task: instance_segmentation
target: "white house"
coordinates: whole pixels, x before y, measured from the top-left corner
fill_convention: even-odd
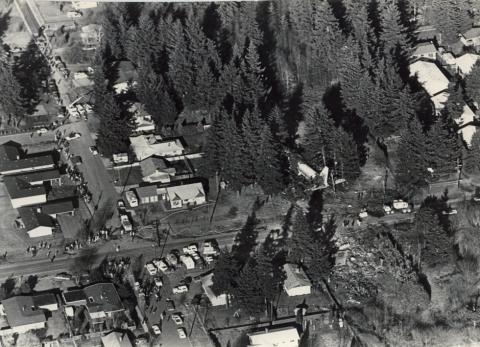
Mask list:
[[[211,273],[201,278],[202,287],[212,306],[226,306],[227,304],[227,295],[225,294],[215,295],[212,290],[211,287],[213,284],[212,276],[213,278],[213,273]]]
[[[132,347],[132,344],[126,332],[123,332],[113,331],[109,333],[108,334],[101,337],[102,345],[105,347]]]
[[[465,78],[471,71],[474,65],[478,60],[480,57],[480,55],[469,53],[467,53],[457,58],[456,59],[456,63],[459,75],[463,78]]]
[[[206,203],[206,195],[202,183],[192,183],[188,184],[176,186],[166,187],[167,194],[167,198],[170,203],[171,209],[184,207],[189,206],[195,206],[200,205]]]
[[[296,265],[292,264],[285,264],[284,269],[286,277],[284,284],[284,288],[288,296],[292,296],[307,295],[311,293],[311,289],[312,285],[302,268]]]
[[[91,50],[96,48],[99,44],[103,35],[102,27],[100,25],[94,24],[88,24],[90,25],[83,26],[81,29],[80,35],[83,45],[83,50]]]
[[[33,298],[30,296],[14,296],[2,301],[0,307],[0,315],[5,316],[8,327],[1,327],[12,333],[25,333],[31,330],[42,329],[46,327],[46,317],[44,311],[35,306]]]
[[[462,136],[463,140],[464,140],[468,147],[470,147],[473,136],[476,131],[476,125],[465,125],[472,122],[475,120],[476,116],[475,114],[467,104],[463,108],[463,112],[461,116],[454,121],[461,127],[458,131]]]
[[[155,155],[161,157],[165,157],[178,156],[183,154],[185,150],[182,143],[179,139],[162,140],[160,136],[150,135],[140,135],[142,136],[130,137],[131,147],[136,156],[139,161],[141,161]]]
[[[139,103],[135,103],[129,108],[129,112],[133,113],[133,118],[135,127],[134,131],[138,133],[151,133],[155,131],[155,123],[153,120],[151,115],[147,113],[143,105]]]
[[[49,236],[53,234],[54,226],[54,222],[51,216],[38,211],[34,208],[30,207],[22,207],[18,209],[20,217],[17,221],[18,225],[26,231],[30,238]]]
[[[25,206],[36,205],[46,203],[47,199],[46,189],[43,185],[39,186],[32,186],[27,182],[22,181],[22,180],[15,176],[4,176],[4,183],[12,204],[13,208],[19,208]]]
[[[193,259],[190,255],[181,255],[180,258],[180,262],[185,266],[187,270],[194,269],[195,267],[195,263]]]
[[[461,35],[460,39],[463,44],[468,47],[473,47],[480,46],[480,27],[474,27],[472,28],[471,28]]]
[[[265,328],[267,329],[261,331],[248,334],[249,339],[249,343],[248,347],[299,347],[300,337],[297,328],[293,327],[285,327],[283,328],[271,329]]]
[[[438,94],[447,90],[449,85],[449,80],[438,67],[434,62],[417,61],[409,65],[410,75],[411,77],[416,76],[417,80],[423,87],[428,94],[432,97]]]

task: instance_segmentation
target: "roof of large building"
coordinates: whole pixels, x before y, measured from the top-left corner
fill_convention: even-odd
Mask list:
[[[18,211],[26,230],[29,231],[36,228],[40,226],[51,227],[55,227],[52,219],[48,214],[36,212],[36,208],[28,207],[19,207]]]
[[[196,198],[205,196],[205,192],[202,183],[192,183],[190,184],[180,185],[176,186],[166,187],[166,190],[170,200],[192,200]]]
[[[70,303],[86,300],[86,295],[83,289],[72,289],[74,290],[64,291],[62,294],[64,299],[67,304]]]
[[[46,155],[38,155],[16,160],[0,160],[0,172],[8,171],[25,169],[50,165],[48,166],[54,167],[54,163],[51,153]]]
[[[480,37],[480,27],[473,27],[466,31],[463,35],[465,39],[470,39],[478,37]]]
[[[449,81],[448,79],[438,67],[435,63],[423,61],[419,60],[409,65],[410,72],[410,76],[416,76],[419,82],[430,96],[433,96],[439,93],[448,89]]]
[[[155,185],[146,185],[148,186],[143,186],[135,188],[136,193],[139,199],[158,195],[157,194],[157,186]]]
[[[1,302],[3,306],[6,316],[8,323],[11,327],[16,327],[31,324],[46,322],[46,318],[45,313],[41,310],[36,309],[33,298],[30,296],[16,296],[6,299]]]
[[[56,296],[52,293],[45,293],[41,294],[38,294],[33,296],[33,301],[35,306],[38,307],[55,304],[58,304]]]
[[[300,337],[298,331],[295,327],[285,327],[283,328],[274,329],[268,330],[263,330],[258,332],[250,333],[248,335],[250,342],[250,346],[268,347],[281,346],[288,346],[288,347],[298,345]]]
[[[55,214],[59,214],[74,211],[74,205],[72,200],[70,199],[63,199],[59,200],[56,200],[47,202],[47,203],[40,206],[38,207],[41,208],[42,212],[49,215]]]
[[[87,307],[90,312],[112,312],[124,310],[124,307],[119,296],[115,287],[112,283],[98,283],[86,287],[83,289],[87,298]]]
[[[28,183],[20,179],[15,176],[5,176],[4,179],[5,186],[11,199],[15,199],[20,198],[36,196],[46,194],[46,188],[42,185],[36,186],[32,186]]]
[[[286,274],[286,278],[284,284],[285,288],[288,289],[307,286],[311,286],[311,282],[306,275],[303,269],[296,265],[292,264],[284,264],[284,270]]]
[[[128,333],[122,332],[113,331],[108,334],[101,337],[102,342],[104,347],[132,347],[132,345],[127,334]]]
[[[52,169],[48,170],[36,171],[34,172],[26,173],[14,176],[26,182],[30,183],[32,182],[47,181],[55,179],[59,179],[61,177],[60,172],[56,169]]]
[[[470,73],[475,63],[480,59],[480,55],[470,53],[466,53],[456,59],[456,63],[458,68],[462,74],[466,75]]]

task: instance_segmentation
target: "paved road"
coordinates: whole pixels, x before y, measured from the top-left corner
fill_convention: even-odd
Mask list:
[[[39,257],[23,262],[18,261],[12,264],[7,263],[0,266],[0,279],[5,279],[12,276],[17,277],[21,275],[27,276],[30,275],[38,275],[38,276],[55,274],[64,271],[74,271],[81,253],[76,255],[59,257],[52,263],[48,258],[40,259]],[[116,256],[137,256],[143,253],[144,259],[148,260],[160,256],[161,250],[159,247],[145,246],[145,243],[138,244],[137,248],[133,243],[131,248],[123,250],[117,253],[115,251],[115,242],[110,242],[100,249],[96,257],[96,261],[101,261],[104,257],[109,255]],[[164,251],[164,255],[173,249],[179,249],[193,242],[198,243],[206,239],[212,239],[212,234],[207,236],[184,239],[172,239],[167,242]],[[238,230],[235,230],[230,232],[215,236],[220,248],[232,245]],[[257,240],[264,240],[270,231],[267,230],[260,230]]]
[[[25,0],[15,0],[15,3],[25,23],[27,28],[30,32],[32,35],[36,35],[39,33],[40,25],[35,18],[33,13],[30,8],[27,4]]]

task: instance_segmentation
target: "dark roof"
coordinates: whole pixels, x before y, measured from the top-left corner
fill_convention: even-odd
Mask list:
[[[24,325],[37,323],[46,322],[46,318],[43,310],[39,310],[35,308],[34,299],[30,296],[16,296],[3,300],[2,303],[7,318],[8,324],[12,327],[16,327]]]
[[[0,145],[0,162],[5,161],[9,161],[16,160],[20,157],[22,153],[21,149],[21,145],[13,141],[9,141]]]
[[[70,158],[70,160],[73,165],[80,164],[82,163],[82,158],[79,156],[74,156]]]
[[[48,215],[44,213],[38,213],[35,208],[29,207],[20,207],[18,210],[19,213],[26,230],[29,231],[34,229],[40,226],[53,227],[54,225],[52,218]]]
[[[32,168],[40,166],[52,165],[52,168],[54,164],[53,159],[51,154],[46,155],[42,155],[16,160],[0,160],[0,171],[7,171]]]
[[[160,171],[164,170],[168,168],[168,164],[165,159],[152,156],[152,157],[146,159],[140,162],[141,169],[144,176],[149,176],[155,173],[157,170]]]
[[[33,301],[35,306],[37,307],[54,304],[58,304],[57,300],[55,295],[51,293],[43,293],[45,294],[40,294],[33,296]]]
[[[139,198],[140,199],[142,199],[144,197],[149,197],[156,196],[157,194],[157,186],[155,185],[147,185],[149,186],[144,186],[135,188],[137,194]]]
[[[60,178],[60,172],[56,169],[50,169],[52,170],[34,171],[36,172],[27,173],[19,175],[15,175],[15,177],[19,178],[24,181],[29,183],[32,182],[47,181]]]
[[[88,286],[84,288],[85,295],[87,296],[87,307],[90,312],[112,312],[124,310],[124,307],[119,296],[115,287],[112,283],[99,283]]]
[[[67,304],[69,303],[76,302],[84,300],[86,300],[86,295],[83,289],[73,289],[75,290],[70,290],[62,293],[64,299]]]
[[[184,126],[189,125],[196,125],[199,123],[206,125],[211,123],[211,114],[208,110],[202,109],[193,109],[186,107],[178,116],[177,120],[175,122],[176,126],[180,125]]]
[[[26,182],[20,179],[15,176],[5,176],[4,179],[5,186],[11,199],[35,196],[39,195],[46,194],[45,188],[43,185],[39,186],[31,186]]]
[[[37,207],[41,208],[42,212],[47,215],[58,214],[74,211],[74,206],[72,200],[68,199],[64,199],[60,200],[57,200],[49,202]]]
[[[423,41],[429,41],[433,40],[436,36],[437,35],[437,31],[435,27],[429,26],[423,26],[418,28],[415,32],[416,38],[418,42]]]

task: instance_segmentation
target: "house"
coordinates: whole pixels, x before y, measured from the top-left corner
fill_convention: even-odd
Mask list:
[[[211,126],[212,120],[211,114],[208,110],[200,109],[195,110],[190,108],[191,107],[186,107],[178,116],[175,121],[174,128],[177,133],[181,135],[191,135],[203,132]]]
[[[458,124],[459,128],[458,132],[461,134],[463,139],[468,147],[470,147],[473,136],[476,131],[476,126],[471,124],[476,118],[475,114],[468,105],[463,106],[463,111],[462,116],[454,120]]]
[[[88,286],[82,289],[73,289],[62,293],[63,300],[67,306],[85,306],[87,310],[87,317],[91,320],[95,321],[113,317],[114,313],[121,312],[125,310],[120,298],[115,287],[112,283],[96,283]]]
[[[473,67],[480,57],[480,55],[470,53],[466,53],[456,59],[456,63],[458,70],[459,75],[463,78],[465,78],[471,71]]]
[[[52,293],[45,293],[41,294],[33,295],[32,299],[33,297],[34,306],[38,308],[39,309],[43,309],[51,312],[56,311],[59,309],[58,301],[57,300],[56,296]]]
[[[118,154],[113,154],[113,162],[116,164],[128,163],[128,154],[126,153],[116,153]]]
[[[212,276],[213,278],[213,273],[211,273],[201,278],[202,287],[212,306],[226,306],[227,304],[227,295],[225,294],[215,295],[211,287],[212,287],[213,283]]]
[[[83,44],[83,48],[81,49],[87,50],[91,50],[97,48],[103,35],[102,26],[95,24],[88,24],[90,25],[83,26],[81,29],[80,36]]]
[[[133,114],[134,126],[134,132],[139,133],[151,133],[155,131],[155,123],[153,120],[151,115],[147,113],[144,107],[141,103],[135,103],[127,110]]]
[[[171,209],[184,207],[189,206],[195,206],[200,205],[206,203],[206,195],[202,183],[192,183],[190,184],[180,185],[176,186],[166,187],[167,194],[167,198],[170,203]]]
[[[298,174],[306,178],[307,179],[311,180],[315,179],[318,175],[318,173],[312,168],[308,165],[299,161],[297,164]]]
[[[176,171],[174,167],[170,167],[169,162],[162,158],[152,156],[140,162],[143,177],[143,181],[149,182],[153,182],[170,183],[171,177],[175,176]]]
[[[108,334],[101,337],[102,345],[105,347],[131,347],[133,346],[126,332],[123,332],[113,331],[109,333]]]
[[[442,52],[437,55],[437,57],[441,65],[446,67],[454,71],[457,71],[456,59],[452,53],[450,52]]]
[[[52,217],[34,208],[30,207],[22,207],[18,209],[20,217],[17,223],[20,227],[25,229],[30,238],[49,236],[53,234],[54,224]]]
[[[271,329],[267,328],[261,331],[252,333],[248,333],[249,343],[248,347],[299,347],[300,337],[297,328],[293,327],[282,327],[284,328]]]
[[[460,39],[463,44],[468,47],[475,47],[480,46],[480,27],[474,27],[472,28],[471,28],[461,35]]]
[[[413,53],[411,55],[411,59],[418,59],[422,58],[435,61],[436,59],[437,54],[437,50],[435,46],[432,42],[427,42],[429,43],[421,43],[417,45],[414,49]]]
[[[46,189],[43,185],[37,186],[32,186],[29,184],[14,176],[4,176],[4,183],[11,201],[12,206],[15,208],[46,203],[47,197]]]
[[[8,175],[21,173],[41,170],[52,169],[54,168],[54,162],[51,154],[46,154],[26,157],[20,145],[12,141],[0,145],[0,174],[4,175]]]
[[[156,185],[147,185],[149,186],[144,186],[135,188],[135,191],[141,205],[142,204],[146,204],[158,202],[157,187]]]
[[[442,92],[447,90],[449,85],[449,80],[438,67],[435,62],[417,61],[409,65],[410,73],[410,77],[416,76],[417,80],[431,97],[436,95]]]
[[[25,182],[26,182],[32,186],[36,186],[40,185],[47,184],[51,186],[61,186],[61,177],[60,172],[56,169],[51,169],[47,170],[31,172],[14,176],[17,178]]]
[[[436,28],[432,26],[421,26],[414,32],[416,39],[417,42],[431,42],[435,40],[436,40],[439,45],[441,42],[441,34],[437,32]]]
[[[71,199],[62,199],[58,200],[50,201],[43,205],[37,207],[37,209],[43,213],[48,215],[56,220],[58,215],[68,215],[73,216],[75,210],[73,202]]]
[[[185,266],[187,270],[194,269],[195,267],[195,262],[193,258],[189,255],[181,255],[180,258],[180,262]]]
[[[178,156],[183,154],[185,150],[184,146],[179,139],[162,140],[160,136],[150,135],[140,135],[142,136],[130,137],[131,147],[136,156],[137,160],[141,161],[155,155],[161,157],[165,157]]]
[[[46,317],[44,311],[35,306],[33,297],[29,296],[15,296],[10,298],[9,298],[2,301],[0,307],[0,314],[5,317],[11,332],[14,333],[24,333],[31,330],[41,329],[46,327]]]
[[[302,268],[296,265],[288,263],[284,265],[284,269],[286,277],[284,284],[284,289],[288,296],[292,296],[307,295],[311,293],[311,289],[312,285],[310,281]]]

